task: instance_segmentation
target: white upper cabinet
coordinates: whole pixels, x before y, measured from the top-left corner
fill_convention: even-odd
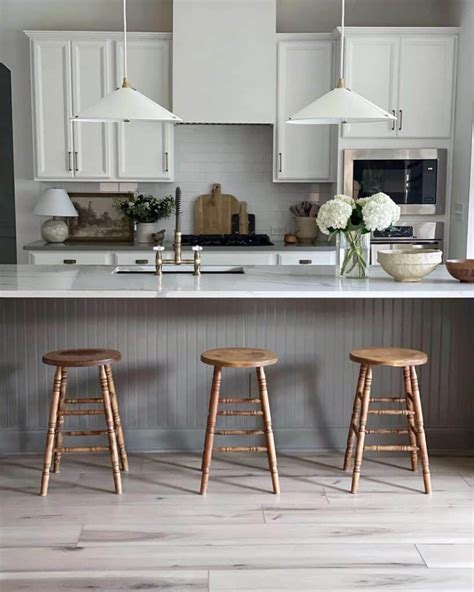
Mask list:
[[[423,139],[450,138],[452,131],[452,115],[454,100],[454,80],[456,64],[456,33],[451,29],[443,30],[419,30],[412,34],[407,30],[392,31],[388,29],[373,31],[359,31],[349,28],[347,33],[346,54],[346,74],[347,86],[388,111],[393,112],[398,118],[397,122],[343,125],[343,138],[404,138]]]
[[[406,37],[401,39],[400,66],[400,79],[398,101],[399,115],[398,136],[406,138],[447,138],[451,135],[454,86],[455,58],[455,38],[451,36],[437,36]]]
[[[72,58],[72,83],[73,113],[77,114],[83,109],[93,104],[111,92],[111,43],[106,40],[82,40],[71,42]],[[73,162],[75,177],[82,179],[110,179],[112,175],[111,148],[111,138],[112,124],[102,123],[87,123],[73,122],[74,147]]]
[[[73,164],[73,151],[72,130],[70,120],[72,114],[71,93],[71,63],[70,42],[66,40],[42,40],[33,42],[31,46],[32,72],[32,88],[33,106],[35,177],[39,179],[52,180],[68,180],[74,177]]]
[[[398,75],[399,67],[399,41],[397,37],[386,36],[382,37],[347,37],[346,54],[346,83],[348,88],[352,89],[382,108],[389,112],[395,113],[397,106]],[[348,124],[343,125],[343,137],[372,138],[378,138],[393,137],[395,130],[395,122],[384,122]]]
[[[164,180],[171,180],[173,176],[172,147],[173,125],[159,122],[135,122],[117,124],[117,158],[118,168],[117,175],[119,179]],[[166,108],[171,110],[170,40],[139,39],[128,41],[128,59],[129,79],[134,88]],[[123,42],[116,41],[116,86],[121,86],[123,75]]]
[[[71,122],[70,118],[121,85],[123,76],[123,46],[120,34],[114,33],[73,32],[27,32],[31,41],[32,101],[35,154],[35,180],[69,180],[92,181],[110,180],[125,181],[170,181],[173,174],[173,125],[156,122],[133,122],[125,124]],[[148,33],[131,33],[129,37],[129,81],[144,94],[167,108],[171,107],[170,69],[171,59],[170,54],[171,38],[170,34]]]
[[[327,181],[331,179],[332,134],[329,125],[299,125],[286,123],[290,116],[331,89],[333,80],[333,41],[329,39],[313,39],[296,35],[294,39],[287,39],[278,41],[277,125],[275,130],[274,157],[274,181]]]

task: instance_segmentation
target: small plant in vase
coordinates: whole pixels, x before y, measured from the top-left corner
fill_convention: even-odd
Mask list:
[[[171,194],[160,199],[150,195],[137,194],[127,199],[117,199],[114,203],[115,209],[125,217],[136,224],[136,241],[139,243],[149,243],[153,242],[152,236],[157,230],[157,221],[168,218],[175,212],[175,199]]]
[[[368,276],[369,266],[370,232],[375,230],[382,231],[390,227],[400,219],[400,208],[389,196],[383,193],[378,193],[371,196],[355,200],[348,196],[340,195],[322,205],[318,214],[317,223],[321,231],[328,236],[328,240],[336,236],[337,264],[338,274],[344,277],[364,278]]]

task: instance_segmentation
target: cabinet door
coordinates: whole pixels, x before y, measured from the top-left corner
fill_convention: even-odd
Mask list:
[[[399,96],[398,101],[399,116],[398,127],[398,136],[406,138],[447,138],[451,136],[454,83],[455,51],[455,38],[451,36],[421,36],[402,38],[401,43]]]
[[[172,179],[173,175],[172,143],[173,137],[173,125],[157,122],[134,122],[117,124],[118,142],[118,166],[117,177],[121,179],[134,180],[167,181]],[[170,71],[170,42],[166,40],[128,40],[128,72],[131,85],[146,96],[167,108],[171,108]],[[123,42],[116,42],[116,85],[121,87],[123,75]]]
[[[331,140],[330,125],[299,125],[286,123],[290,116],[330,90],[332,85],[332,61],[333,45],[332,41],[294,41],[290,40],[278,42],[278,117],[276,133],[276,150],[274,166],[276,180],[301,181],[312,181],[329,180],[331,176]]]
[[[110,42],[106,40],[81,40],[72,42],[72,77],[73,111],[75,115],[83,109],[92,105],[111,91],[112,68],[110,56]],[[111,124],[103,123],[73,123],[74,145],[74,167],[75,177],[85,179],[106,179],[111,178]]]
[[[72,113],[71,94],[71,65],[70,42],[66,40],[33,40],[31,44],[32,56],[33,116],[35,156],[35,178],[45,180],[66,180],[74,177],[73,166],[73,160],[72,131],[70,119]]]
[[[395,111],[397,107],[398,69],[399,59],[399,37],[348,37],[346,44],[346,86],[389,112]],[[396,122],[375,122],[369,123],[343,124],[342,135],[346,138],[384,138],[396,136]]]

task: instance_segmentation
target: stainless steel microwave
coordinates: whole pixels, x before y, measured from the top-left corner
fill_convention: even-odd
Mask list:
[[[386,193],[400,206],[402,214],[444,214],[445,208],[447,149],[355,149],[344,151],[344,194],[349,195],[355,198],[366,197],[378,192]]]

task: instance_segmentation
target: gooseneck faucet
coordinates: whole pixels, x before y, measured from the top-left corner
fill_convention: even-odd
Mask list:
[[[202,247],[197,245],[192,247],[194,254],[193,259],[182,259],[182,244],[181,221],[181,191],[180,187],[177,187],[175,193],[175,225],[173,249],[174,249],[174,259],[163,259],[164,246],[155,246],[154,249],[156,251],[155,262],[155,274],[161,276],[163,273],[163,265],[170,264],[178,265],[187,264],[193,264],[194,268],[193,275],[197,276],[201,276],[201,255]]]

